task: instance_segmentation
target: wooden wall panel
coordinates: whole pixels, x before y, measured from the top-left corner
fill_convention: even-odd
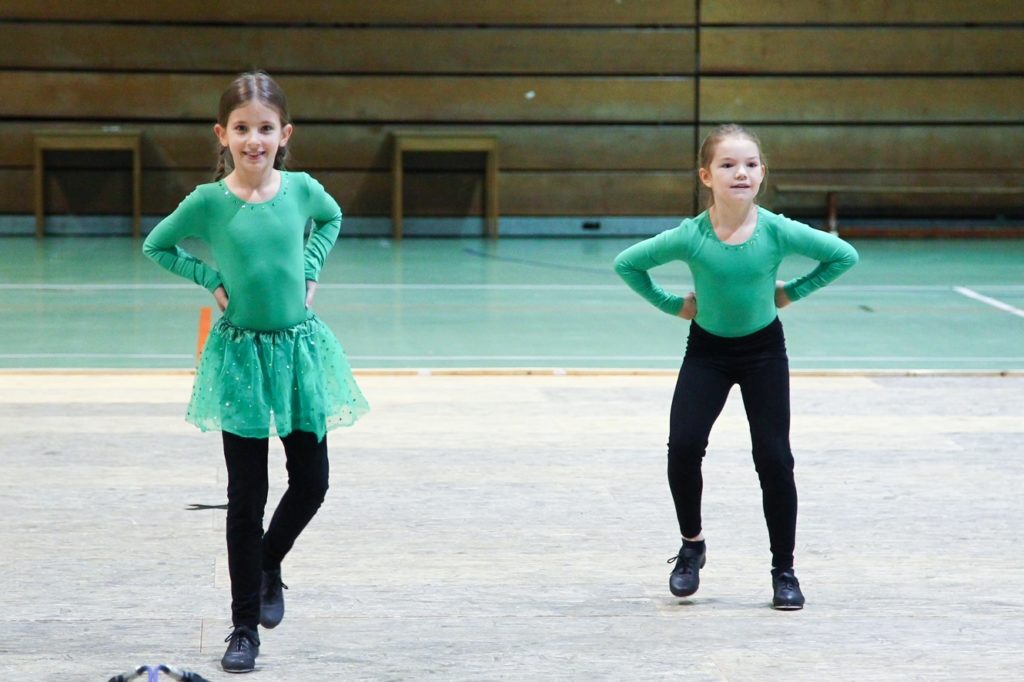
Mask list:
[[[244,3],[5,0],[0,12],[0,214],[31,212],[31,130],[57,126],[119,125],[143,130],[145,213],[169,212],[195,184],[208,179],[215,146],[210,130],[218,97],[235,72],[259,67],[275,73],[288,94],[297,125],[292,168],[308,168],[335,193],[350,215],[389,215],[390,134],[395,130],[460,131],[493,134],[501,140],[501,208],[503,215],[682,215],[693,211],[695,136],[718,122],[739,121],[762,133],[773,183],[903,183],[981,185],[1024,181],[1024,2],[1014,0],[902,2],[883,0],[798,0],[762,4],[727,0],[584,0],[562,3],[529,0],[317,0],[301,3],[255,0]],[[477,215],[481,207],[479,158],[471,154],[409,157],[407,215]],[[118,213],[126,207],[127,167],[120,156],[52,154],[51,211],[66,199],[79,212]],[[1020,215],[1021,198],[887,194],[842,199],[847,211],[890,216]],[[789,194],[768,197],[798,217],[821,216],[822,196]]]
[[[249,0],[245,2],[211,2],[207,0],[176,0],[172,2],[124,2],[120,0],[90,0],[86,2],[68,2],[64,0],[5,0],[0,5],[0,18],[50,20],[162,22],[168,23],[261,24],[383,24],[406,25],[610,25],[693,25],[696,14],[696,0],[573,0],[569,2],[540,2],[536,0],[378,0],[308,0],[294,3],[277,0]]]
[[[692,194],[693,173],[686,172],[508,172],[499,176],[503,214],[524,216],[685,215],[693,211]],[[80,215],[130,212],[130,170],[79,170],[58,170],[48,175],[46,213],[69,212]],[[407,215],[442,216],[481,215],[482,173],[430,173],[407,173],[405,188]],[[385,171],[324,171],[315,175],[339,203],[348,216],[390,215],[390,174]],[[168,215],[196,185],[210,180],[208,172],[189,170],[148,172],[143,194],[143,212],[148,215]],[[31,184],[31,169],[0,169],[0,201],[12,213],[32,213],[32,194],[18,189]]]
[[[368,27],[300,28],[233,26],[186,26],[106,24],[0,23],[0,62],[9,69],[114,71],[213,72],[228,74],[261,68],[277,75],[289,73],[408,74],[599,74],[692,75],[695,63],[695,32],[693,28],[552,29],[540,31],[526,28],[372,28]],[[187,45],[189,49],[153,49],[157,46]]]
[[[977,171],[974,183],[981,182],[995,168],[1024,168],[1020,158],[1024,145],[1024,125],[1003,126],[983,125],[897,125],[887,126],[825,125],[757,125],[757,132],[765,149],[770,173],[774,176],[775,169],[885,173],[889,171]]]
[[[903,187],[1019,187],[1024,186],[1024,169],[1004,173],[995,183],[985,184],[985,176],[974,173],[939,171],[925,171],[913,173],[880,171],[865,173],[834,171],[816,171],[812,173],[795,171],[770,172],[767,191],[762,202],[772,210],[792,216],[806,216],[822,219],[825,214],[825,193],[787,193],[777,189],[788,185],[823,184],[892,188],[892,192],[844,193],[839,196],[840,218],[876,218],[880,217],[916,219],[967,218],[991,219],[995,217],[1018,221],[1024,219],[1024,203],[1020,195],[972,195],[968,193],[913,194],[902,191]]]
[[[604,172],[600,173],[511,173],[501,185],[501,201],[515,207],[521,207],[521,215],[581,215],[585,216],[618,215],[665,215],[680,216],[693,214],[694,173],[627,173]]]
[[[505,170],[692,170],[695,164],[692,126],[688,125],[495,125],[472,126],[420,126],[416,129],[440,132],[458,131],[497,136],[501,141],[501,167]],[[378,125],[316,124],[298,123],[291,144],[293,164],[304,169],[388,170],[391,162],[391,127]],[[146,125],[143,143],[143,165],[146,170],[166,168],[207,169],[213,166],[218,144],[212,132],[212,122],[202,123],[154,123]],[[8,142],[0,147],[0,167],[27,167],[33,164],[32,130],[59,129],[60,124],[5,123],[0,120],[0,138]]]
[[[865,77],[834,78],[820,77],[796,78],[772,77],[716,77],[701,78],[700,119],[705,122],[744,121],[753,123],[796,122],[814,123],[835,122],[882,122],[902,124],[910,121],[924,123],[951,122],[1021,122],[1024,106],[1024,79],[1017,77],[965,78]]]
[[[694,214],[693,173],[565,173],[512,172],[502,175],[501,192],[507,215],[540,216],[663,215],[682,216]],[[993,217],[1024,218],[1024,205],[1019,196],[912,195],[898,189],[904,186],[979,186],[978,174],[946,172],[899,173],[887,172],[861,173],[772,171],[763,203],[772,210],[795,216],[823,216],[824,196],[820,194],[789,194],[775,189],[785,185],[820,183],[893,187],[892,193],[842,195],[844,216],[934,217]],[[128,171],[92,171],[57,172],[49,182],[47,212],[64,212],[70,208],[77,214],[127,212]],[[481,175],[466,173],[422,173],[408,175],[406,198],[412,214],[430,216],[481,215]],[[341,204],[347,215],[388,215],[389,174],[380,171],[322,172],[316,175]],[[207,173],[199,171],[154,171],[144,189],[144,212],[159,215],[168,214],[195,185],[209,180]],[[16,213],[31,213],[31,194],[17,189],[31,180],[31,170],[0,170],[0,201]],[[1002,175],[999,186],[1020,187],[1024,182],[1024,171]]]
[[[294,118],[307,121],[411,121],[415,122],[558,121],[679,123],[692,121],[693,80],[689,78],[569,77],[531,78],[518,77],[378,76],[289,76],[278,79],[288,96]],[[0,71],[0,117],[27,117],[44,119],[161,120],[207,120],[216,115],[217,100],[229,81],[218,75],[136,74]]]
[[[700,12],[702,24],[722,24],[830,24],[834,25],[855,24],[893,25],[898,24],[948,24],[1015,23],[1024,22],[1024,4],[1016,0],[982,0],[977,2],[958,0],[788,0],[782,2],[750,2],[746,0],[702,0]]]
[[[940,169],[926,169],[915,171],[887,170],[857,171],[831,170],[787,170],[769,172],[769,189],[782,185],[795,185],[807,183],[822,184],[840,184],[846,182],[852,185],[875,187],[892,187],[895,194],[906,194],[899,189],[906,186],[921,187],[1020,187],[1024,182],[1024,168],[1015,168],[1006,170],[997,177],[987,174],[988,183],[978,181],[985,177],[974,171],[963,171]],[[949,194],[950,199],[954,199],[961,195]],[[1021,204],[1019,196],[1012,200]],[[914,198],[907,196],[909,202]]]
[[[791,28],[706,28],[701,30],[701,72],[707,74],[924,74],[1019,74],[1024,72],[1024,49],[1007,49],[1024,43],[1024,27],[940,28],[931,27],[843,28],[829,27]]]
[[[587,172],[583,173],[549,172],[514,172],[501,174],[499,185],[503,214],[542,217],[547,216],[685,215],[692,212],[692,173]],[[466,215],[482,215],[480,175],[424,173],[408,176],[405,203],[411,214],[439,216]],[[386,212],[389,204],[382,202],[374,205],[356,205],[359,211]],[[356,202],[377,199],[377,192],[353,197]],[[338,186],[339,196],[345,196],[345,188]]]
[[[1022,195],[975,196],[961,191],[938,194],[912,193],[913,187],[1020,187],[1024,177],[1024,108],[1024,4],[1016,2],[961,3],[954,0],[898,3],[883,1],[802,0],[755,5],[727,0],[706,0],[701,3],[699,113],[700,133],[705,134],[711,124],[729,121],[745,122],[762,136],[769,167],[767,205],[796,217],[824,218],[825,193],[775,192],[771,188],[788,185],[891,186],[892,192],[853,192],[840,195],[840,222],[844,217],[1024,219]],[[998,179],[992,177],[992,168],[1000,168]]]

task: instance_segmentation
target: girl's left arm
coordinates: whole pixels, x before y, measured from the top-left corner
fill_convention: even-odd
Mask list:
[[[858,262],[859,256],[853,246],[836,236],[796,221],[780,217],[780,228],[789,253],[795,253],[819,261],[819,265],[809,273],[786,282],[784,286],[785,293],[790,301],[797,301],[832,282]]]
[[[338,204],[326,191],[321,184],[306,174],[310,215],[314,223],[304,250],[304,268],[306,282],[317,282],[322,268],[328,254],[333,247],[340,231],[342,213]]]

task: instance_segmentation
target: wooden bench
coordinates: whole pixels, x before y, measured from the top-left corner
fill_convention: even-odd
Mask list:
[[[962,186],[896,186],[874,185],[781,184],[774,187],[778,193],[811,193],[824,195],[828,230],[833,234],[838,234],[838,194],[908,194],[934,195],[949,194],[986,195],[1024,195],[1024,187]]]
[[[392,237],[396,240],[401,240],[403,236],[403,158],[404,152],[433,152],[456,153],[477,152],[485,154],[484,202],[486,221],[486,236],[490,238],[498,238],[498,141],[496,137],[476,134],[409,132],[395,132],[393,142],[391,203]]]
[[[33,131],[34,147],[35,221],[37,238],[43,238],[45,230],[45,152],[50,151],[90,151],[101,150],[130,152],[132,156],[132,236],[139,239],[141,232],[141,131],[137,130],[122,129],[118,126],[97,128],[51,129]]]

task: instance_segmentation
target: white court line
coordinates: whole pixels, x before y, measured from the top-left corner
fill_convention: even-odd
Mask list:
[[[435,356],[409,355],[349,355],[349,360],[362,361],[409,361],[427,363],[441,361],[669,361],[678,362],[683,358],[681,353],[677,355],[660,356],[654,355],[622,356],[551,356],[539,355],[529,356],[475,355]],[[1024,362],[1024,356],[987,356],[977,357],[955,356],[790,356],[790,361],[805,362],[874,362],[962,362],[966,363],[987,362]],[[90,353],[21,353],[17,354],[0,354],[0,360],[11,359],[65,359],[76,358],[111,359],[193,359],[193,355],[183,354],[112,354]]]
[[[630,292],[624,284],[506,284],[410,283],[322,283],[317,289],[362,290],[575,290],[611,290]],[[44,290],[48,291],[123,290],[198,290],[195,284],[121,283],[82,283],[0,283],[0,290]],[[946,292],[960,288],[947,285],[839,285],[830,285],[821,291],[840,293],[873,292]],[[1011,292],[1024,291],[1024,284],[983,284],[976,287]],[[673,288],[692,286],[692,281],[658,281],[662,286]]]
[[[532,290],[628,290],[625,285],[549,284],[478,284],[408,283],[343,283],[336,284],[324,283],[318,285],[318,290],[330,289],[351,290]],[[99,283],[51,284],[0,284],[0,290],[45,290],[49,291],[122,290],[198,290],[197,286],[192,284],[152,284],[130,283],[119,284]],[[679,287],[692,286],[692,283],[677,283],[665,282],[665,286]]]
[[[564,361],[682,361],[682,352],[678,355],[658,356],[654,355],[632,356],[509,356],[493,355],[475,356],[471,355],[461,356],[392,356],[380,355],[372,356],[352,355],[348,356],[350,360],[367,361],[385,361],[394,360],[427,362],[432,361],[477,361],[481,360],[502,361]],[[925,362],[929,361],[942,362],[1024,362],[1024,356],[985,356],[977,357],[955,356],[791,356],[789,361],[844,361]]]
[[[89,353],[12,353],[10,354],[0,354],[0,359],[65,359],[76,358],[99,359],[191,359],[195,356],[184,354],[121,354]]]
[[[377,362],[398,361],[419,363],[469,361],[485,361],[500,362],[505,361],[528,362],[620,362],[667,361],[677,363],[682,362],[682,354],[665,356],[362,356],[350,355],[349,360],[360,362]],[[924,363],[934,362],[971,364],[995,362],[1006,363],[1024,363],[1024,356],[997,356],[975,357],[953,356],[925,356],[921,357],[909,356],[789,356],[790,362],[879,362]]]
[[[1005,312],[1024,318],[1024,311],[1002,301],[986,296],[966,287],[958,286],[953,290],[966,297],[982,302]]]

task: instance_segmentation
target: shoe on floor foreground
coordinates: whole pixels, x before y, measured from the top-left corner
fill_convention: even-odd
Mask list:
[[[250,672],[255,669],[255,660],[259,653],[260,640],[255,629],[245,626],[237,626],[225,640],[229,644],[220,664],[224,671],[232,673],[241,673]]]
[[[780,610],[798,610],[803,608],[805,600],[793,569],[772,569],[772,583],[774,593],[772,603],[773,608]]]

